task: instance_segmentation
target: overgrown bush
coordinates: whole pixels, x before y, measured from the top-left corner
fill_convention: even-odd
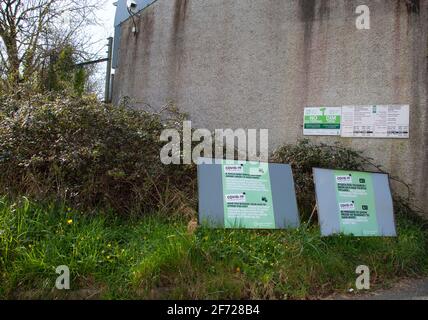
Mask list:
[[[167,207],[172,208],[176,205],[185,206],[183,199],[193,199],[193,185],[194,168],[190,166],[164,166],[159,160],[159,153],[161,146],[159,135],[165,126],[176,126],[178,130],[181,116],[171,107],[169,120],[162,119],[160,114],[134,110],[125,106],[115,107],[101,103],[94,97],[72,98],[68,97],[35,95],[28,96],[22,95],[1,96],[0,101],[0,193],[10,195],[26,195],[38,199],[52,199],[69,202],[74,205],[87,209],[106,207],[112,208],[119,213],[160,211]]]
[[[365,167],[366,163],[359,153],[353,150],[337,145],[327,145],[323,144],[317,145],[312,143],[308,140],[304,139],[293,145],[285,145],[279,148],[272,154],[271,159],[274,162],[291,164],[293,171],[297,198],[300,212],[305,216],[310,214],[316,203],[314,186],[312,173],[314,168],[325,168],[355,170],[361,170]]]
[[[197,207],[196,169],[194,165],[164,166],[160,160],[160,150],[164,144],[159,138],[164,127],[180,129],[184,118],[172,105],[167,105],[163,114],[130,109],[128,101],[117,107],[99,102],[95,97],[84,97],[80,98],[54,95],[33,95],[24,90],[11,95],[0,96],[0,194],[12,196],[25,195],[35,199],[63,201],[83,209],[111,208],[122,214],[152,212],[195,216]],[[384,173],[382,168],[360,152],[340,145],[313,144],[308,140],[301,140],[297,144],[281,146],[271,156],[271,162],[292,164],[299,208],[305,221],[315,209],[315,196],[312,172],[314,167],[354,170],[374,169]],[[406,199],[395,196],[395,212],[412,213],[410,196]]]
[[[365,156],[363,152],[351,149],[338,143],[331,145],[323,144],[315,144],[306,139],[302,139],[297,144],[285,145],[277,149],[271,156],[271,161],[279,163],[287,163],[292,166],[299,209],[304,218],[308,218],[311,213],[315,210],[316,200],[312,173],[313,168],[322,168],[352,170],[358,171],[367,170],[387,173],[381,165],[376,164],[372,158]],[[418,210],[410,205],[412,196],[411,188],[406,184],[396,177],[390,176],[391,179],[396,181],[408,189],[408,197],[403,197],[394,193],[394,206],[396,213],[407,215],[416,219],[422,223],[417,214],[415,214]]]

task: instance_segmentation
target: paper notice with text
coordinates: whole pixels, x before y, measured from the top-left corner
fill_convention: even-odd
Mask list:
[[[341,137],[362,137],[385,138],[409,138],[409,105],[375,105],[371,106],[342,106],[342,126]]]

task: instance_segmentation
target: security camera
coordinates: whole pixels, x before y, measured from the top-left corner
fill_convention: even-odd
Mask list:
[[[134,35],[137,35],[138,31],[138,29],[135,21],[135,17],[138,11],[137,6],[138,8],[137,2],[134,0],[127,0],[127,8],[128,12],[132,19],[133,25],[132,31]]]
[[[127,1],[127,5],[129,12],[135,14],[137,12],[137,8],[138,6],[136,1],[134,0],[129,0]]]

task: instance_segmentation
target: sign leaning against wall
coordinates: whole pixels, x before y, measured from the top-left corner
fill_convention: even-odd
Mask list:
[[[389,182],[389,178],[388,174],[365,172],[313,168],[317,204],[322,236],[326,236],[339,233],[357,236],[396,236],[396,231],[393,210],[393,205]]]
[[[200,158],[198,166],[199,216],[199,223],[204,226],[216,228],[269,229],[282,229],[300,226],[292,172],[290,165],[228,160],[218,160],[215,164],[213,159]]]

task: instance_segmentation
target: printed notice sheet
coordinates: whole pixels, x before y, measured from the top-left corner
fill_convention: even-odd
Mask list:
[[[341,137],[362,137],[385,138],[409,138],[409,105],[375,105],[371,106],[342,106],[342,126]]]

